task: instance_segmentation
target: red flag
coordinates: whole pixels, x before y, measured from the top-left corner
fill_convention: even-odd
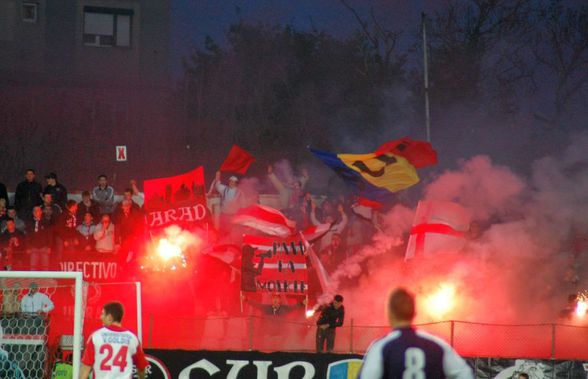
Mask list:
[[[381,155],[386,153],[390,153],[404,157],[417,169],[431,165],[437,164],[437,154],[430,143],[422,141],[414,141],[407,137],[406,137],[399,140],[389,141],[380,146],[375,153],[377,155]]]
[[[285,237],[291,236],[295,231],[295,222],[287,218],[279,211],[270,207],[255,204],[249,207],[240,209],[233,218],[232,222],[241,225],[247,226],[258,230],[270,235]]]
[[[233,145],[227,157],[221,166],[220,171],[224,172],[228,172],[237,173],[242,175],[245,174],[249,167],[255,160],[253,156],[243,149],[236,145]]]

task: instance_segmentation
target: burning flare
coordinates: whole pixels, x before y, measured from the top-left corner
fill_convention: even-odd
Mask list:
[[[441,283],[438,288],[437,291],[425,298],[424,303],[425,308],[428,314],[435,319],[441,319],[454,309],[455,305],[455,300],[456,290],[455,285],[447,283]]]
[[[580,317],[584,317],[585,316],[588,309],[588,305],[586,301],[586,297],[582,294],[579,294],[575,309],[575,312],[576,316]]]

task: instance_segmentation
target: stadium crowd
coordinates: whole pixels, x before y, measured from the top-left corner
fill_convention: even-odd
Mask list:
[[[132,248],[140,245],[147,238],[142,195],[134,179],[119,195],[109,183],[107,175],[99,175],[95,187],[79,193],[71,195],[55,173],[45,174],[45,184],[41,184],[34,169],[26,169],[23,181],[15,187],[13,199],[9,198],[6,186],[0,182],[0,230],[1,268],[7,270],[13,269],[48,270],[53,262],[59,262],[63,252],[118,254],[122,260]],[[355,212],[352,200],[344,195],[316,196],[306,190],[310,178],[307,170],[302,169],[299,176],[294,176],[290,181],[281,178],[270,165],[267,171],[268,188],[276,194],[277,204],[271,204],[295,222],[297,229],[303,230],[313,225],[330,224],[329,230],[314,246],[327,271],[334,270],[339,263],[366,243],[377,227],[377,211],[367,216],[363,212]],[[232,175],[224,185],[218,171],[207,195],[209,199],[219,199],[220,208],[210,207],[212,220],[216,211],[219,216],[214,226],[222,233],[229,233],[230,218],[241,208],[250,205],[239,185],[239,179]],[[259,195],[255,201],[259,202]]]

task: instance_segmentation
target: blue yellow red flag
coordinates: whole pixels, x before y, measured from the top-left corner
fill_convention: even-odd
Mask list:
[[[406,158],[389,152],[382,154],[368,153],[370,154],[337,154],[311,149],[311,152],[337,173],[348,185],[355,187],[362,196],[368,198],[377,200],[382,198],[387,193],[393,193],[407,188],[419,182],[419,178],[415,168]]]

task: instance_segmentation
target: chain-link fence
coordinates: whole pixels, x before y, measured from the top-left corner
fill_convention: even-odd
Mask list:
[[[316,327],[313,322],[291,321],[277,317],[262,317],[256,316],[193,318],[149,316],[145,326],[145,346],[149,348],[201,350],[315,351]],[[472,357],[535,358],[540,359],[588,359],[588,327],[554,324],[508,325],[477,323],[458,321],[441,322],[417,325],[419,329],[429,332],[442,338],[452,345],[462,355]],[[386,335],[391,329],[386,326],[358,325],[351,319],[346,321],[344,326],[336,329],[334,352],[341,353],[364,353],[373,340]],[[185,331],[180,335],[169,336],[167,327],[170,323],[174,325],[174,329]]]

